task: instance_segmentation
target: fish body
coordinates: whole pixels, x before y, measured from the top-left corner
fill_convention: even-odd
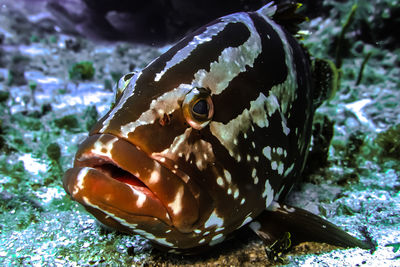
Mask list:
[[[141,71],[125,75],[117,85],[115,102],[112,109],[96,124],[85,141],[81,144],[75,157],[74,167],[66,172],[63,180],[65,190],[72,198],[80,203],[102,223],[123,232],[140,234],[156,244],[166,247],[173,253],[199,247],[209,247],[221,242],[234,231],[253,221],[252,228],[261,236],[268,231],[255,219],[266,211],[284,215],[293,209],[279,204],[291,189],[302,172],[307,156],[310,141],[312,122],[317,100],[310,59],[307,53],[292,34],[272,19],[280,10],[271,2],[257,11],[236,13],[218,19],[188,35]]]

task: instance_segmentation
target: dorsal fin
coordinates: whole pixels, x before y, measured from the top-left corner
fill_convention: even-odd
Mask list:
[[[296,35],[300,29],[299,24],[307,20],[307,17],[297,12],[298,8],[302,7],[302,4],[292,1],[282,1],[276,4],[274,1],[272,1],[265,5],[256,12],[258,12],[273,19],[277,23],[282,26],[288,31],[294,35]]]

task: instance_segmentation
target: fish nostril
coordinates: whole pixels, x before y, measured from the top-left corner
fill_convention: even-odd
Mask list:
[[[170,119],[170,115],[169,115],[165,113],[164,113],[163,117],[159,119],[159,122],[161,126],[169,125],[171,120]]]

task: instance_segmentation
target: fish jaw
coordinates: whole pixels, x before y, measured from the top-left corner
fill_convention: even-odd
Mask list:
[[[138,147],[125,140],[109,134],[97,134],[88,137],[80,146],[75,158],[74,167],[66,172],[63,179],[64,189],[71,197],[82,205],[105,225],[127,232],[138,232],[145,231],[154,232],[155,228],[165,229],[169,228],[182,233],[189,233],[194,229],[194,225],[199,219],[198,203],[189,188],[181,178],[155,160],[150,158]],[[145,221],[151,224],[141,224]]]
[[[129,228],[133,228],[137,225],[138,221],[146,220],[153,221],[155,218],[164,224],[171,225],[172,223],[167,211],[158,198],[157,198],[149,191],[142,190],[138,187],[120,182],[100,171],[96,168],[86,167],[77,167],[68,170],[64,176],[64,188],[68,194],[70,194],[73,199],[81,204],[92,213],[104,224],[111,227],[109,218]],[[93,213],[94,209],[98,211]]]

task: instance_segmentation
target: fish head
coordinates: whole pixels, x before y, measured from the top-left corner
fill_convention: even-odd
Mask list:
[[[218,114],[213,102],[213,94],[209,88],[187,84],[180,84],[170,91],[160,94],[149,83],[144,89],[138,90],[136,81],[143,73],[125,75],[118,83],[114,107],[107,115],[96,124],[86,140],[80,145],[74,161],[74,167],[66,172],[64,179],[65,190],[106,226],[128,233],[138,233],[157,243],[171,247],[187,248],[212,242],[212,233],[219,237],[239,227],[247,216],[254,210],[254,206],[246,210],[231,202],[239,198],[239,188],[235,180],[237,175],[232,175],[214,153],[213,142],[220,142],[209,130],[214,114]],[[234,219],[231,225],[225,216]],[[223,157],[231,156],[224,150]],[[209,240],[204,238],[207,231]],[[227,112],[221,109],[221,113]]]

